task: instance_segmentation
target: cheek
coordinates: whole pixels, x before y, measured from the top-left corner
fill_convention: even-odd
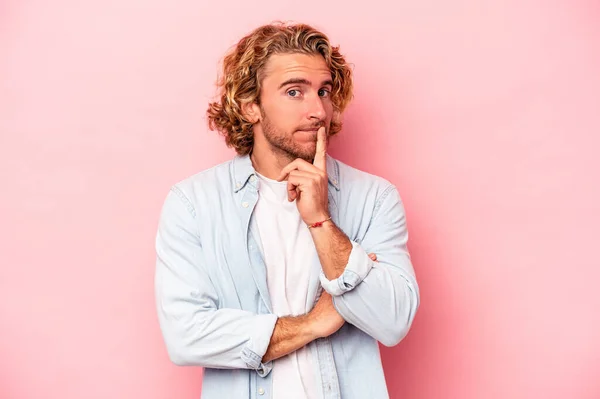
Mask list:
[[[330,102],[326,108],[327,117],[328,121],[331,121],[333,118],[335,111],[334,113],[334,108],[332,102],[331,104]]]
[[[332,101],[330,100],[332,99],[327,99],[329,100],[323,101],[323,105],[326,110],[328,114],[332,114],[334,110],[334,106]]]
[[[279,121],[281,121],[282,125],[290,126],[291,125],[295,125],[305,117],[306,113],[301,103],[287,102],[289,103],[283,102],[276,108],[275,112]]]
[[[282,103],[276,104],[271,105],[268,111],[266,110],[269,119],[272,124],[278,127],[278,129],[286,132],[295,128],[300,120],[302,115],[296,107],[288,106]]]

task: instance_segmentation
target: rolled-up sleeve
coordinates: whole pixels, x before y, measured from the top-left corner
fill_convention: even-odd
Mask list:
[[[337,278],[329,281],[322,270],[320,273],[320,281],[322,286],[330,295],[335,296],[341,295],[355,288],[368,274],[372,268],[374,262],[369,258],[367,254],[357,242],[351,240],[352,247],[348,261],[343,273]]]
[[[339,278],[329,281],[321,274],[321,283],[324,289],[332,295],[335,308],[346,321],[354,325],[387,346],[394,346],[405,337],[411,326],[420,303],[419,289],[407,246],[408,234],[404,207],[396,187],[391,184],[381,195],[378,201],[368,229],[360,244],[354,242],[346,269]],[[373,261],[367,256],[369,252],[377,255],[377,262]]]
[[[266,352],[275,327],[277,316],[270,314],[257,314],[239,309],[218,308],[219,300],[215,289],[205,268],[210,266],[202,264],[202,249],[197,227],[196,212],[192,204],[180,189],[175,186],[170,190],[164,203],[160,218],[156,241],[155,297],[159,323],[168,354],[173,363],[184,366],[199,366],[213,368],[244,369],[255,369],[260,376],[266,376],[272,368],[272,362],[262,363],[261,360]]]

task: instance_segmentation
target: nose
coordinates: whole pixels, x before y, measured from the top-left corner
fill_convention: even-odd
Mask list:
[[[311,97],[308,103],[308,115],[309,119],[325,120],[326,116],[326,113],[322,98],[318,96]]]

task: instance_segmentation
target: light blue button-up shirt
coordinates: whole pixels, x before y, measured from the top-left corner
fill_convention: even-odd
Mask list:
[[[161,329],[170,359],[177,365],[205,366],[201,396],[206,399],[272,398],[271,371],[278,361],[263,363],[262,358],[267,349],[277,318],[272,312],[262,251],[262,246],[271,244],[261,242],[252,213],[258,199],[258,182],[249,156],[237,156],[231,160],[187,178],[172,186],[163,205],[156,240],[157,258],[155,280],[156,305]],[[337,279],[329,281],[322,272],[318,255],[305,261],[311,272],[306,312],[310,311],[324,288],[332,296],[335,308],[347,322],[333,335],[308,343],[316,363],[315,374],[322,399],[376,399],[388,397],[377,341],[387,346],[396,345],[408,332],[419,305],[419,290],[407,246],[408,235],[404,208],[396,187],[385,179],[357,170],[327,155],[327,171],[329,179],[329,209],[332,220],[352,241],[352,249],[344,273]],[[371,261],[367,253],[376,253],[378,262]]]

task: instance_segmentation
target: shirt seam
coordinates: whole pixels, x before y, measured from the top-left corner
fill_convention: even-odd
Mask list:
[[[376,203],[373,215],[374,220],[377,216],[379,211],[384,201],[392,190],[396,189],[396,186],[392,184],[386,188],[380,198]]]
[[[176,194],[186,208],[189,213],[195,221],[197,218],[197,214],[196,210],[191,201],[185,194],[182,189],[175,185],[171,187],[171,191]],[[198,223],[194,223],[195,233],[197,238],[200,239],[200,227]]]
[[[174,187],[171,187],[171,191],[175,193],[186,207],[186,208],[191,215],[195,218],[196,218],[196,211],[194,207],[188,197],[184,194],[182,190],[176,186],[172,186]]]

